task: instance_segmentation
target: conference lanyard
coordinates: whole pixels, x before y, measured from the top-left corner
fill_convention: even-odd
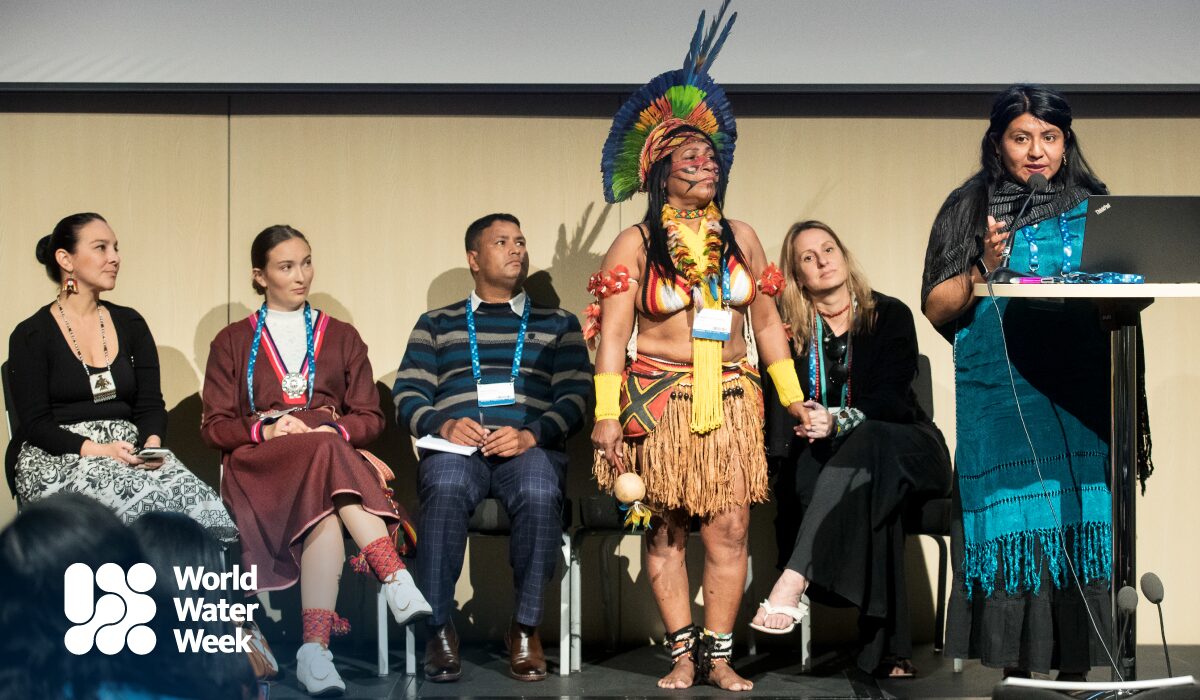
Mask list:
[[[515,383],[519,374],[530,312],[531,303],[527,296],[524,304],[509,382],[500,382],[484,383],[479,355],[474,312],[470,297],[466,302],[466,317],[473,377],[477,387],[477,396],[480,406],[490,406],[509,405],[515,403]]]
[[[288,372],[280,356],[280,364],[284,370],[284,376],[281,381],[281,389],[287,397],[296,399],[306,394],[305,409],[311,404],[316,368],[314,333],[310,304],[306,301],[304,307],[304,315],[306,335],[306,357],[298,372]],[[260,308],[250,351],[247,372],[247,381],[248,399],[251,411],[256,412],[254,401],[254,371],[267,315],[267,305],[265,301]]]

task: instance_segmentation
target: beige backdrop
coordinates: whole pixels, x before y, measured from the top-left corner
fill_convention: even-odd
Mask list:
[[[519,216],[530,242],[534,292],[579,314],[588,301],[582,287],[616,232],[641,217],[644,200],[608,207],[602,200],[597,157],[618,100],[604,96],[114,97],[32,97],[0,96],[0,246],[6,302],[0,310],[0,328],[9,329],[51,298],[54,290],[33,258],[34,242],[67,213],[91,210],[105,214],[119,236],[124,263],[113,301],[134,306],[146,316],[158,342],[171,425],[168,442],[194,470],[215,485],[217,455],[198,442],[199,389],[211,337],[228,321],[242,318],[259,302],[249,287],[248,242],[266,225],[287,222],[310,235],[317,270],[315,304],[356,325],[369,345],[383,401],[414,321],[424,309],[458,300],[470,289],[461,243],[465,224],[482,213],[506,210]],[[727,214],[753,224],[773,258],[789,223],[805,217],[830,222],[857,254],[875,286],[916,308],[924,248],[931,220],[946,194],[973,170],[988,100],[979,95],[745,97]],[[1194,366],[1199,300],[1165,300],[1146,310],[1147,382],[1158,470],[1139,504],[1139,570],[1159,572],[1170,594],[1166,602],[1173,643],[1200,643],[1200,599],[1181,593],[1200,573],[1191,543],[1200,473],[1193,469],[1185,433],[1197,417],[1200,371]],[[1200,194],[1200,109],[1191,97],[1080,96],[1077,131],[1092,164],[1115,192],[1134,194]],[[605,637],[599,602],[602,584],[616,592],[612,632],[627,642],[661,635],[642,569],[639,538],[587,543],[583,557],[586,638]],[[466,636],[498,635],[508,619],[510,586],[503,541],[475,541],[458,592]],[[938,421],[953,447],[955,415],[949,346],[918,316],[921,350],[931,358]],[[760,599],[773,579],[772,505],[755,509],[753,536],[755,592]],[[392,425],[378,449],[398,472],[398,492],[413,506],[414,466],[407,436]],[[932,578],[911,577],[918,636],[928,638],[932,623]],[[590,494],[585,435],[574,441],[569,496]],[[852,617],[821,609],[815,619],[820,637],[845,638]],[[932,546],[913,542],[909,563],[933,569]],[[1138,630],[1146,642],[1157,634],[1155,619],[1144,606]],[[16,506],[0,485],[0,524],[12,518]],[[600,556],[615,555],[607,582],[600,578]],[[557,625],[557,595],[551,591],[546,624]]]

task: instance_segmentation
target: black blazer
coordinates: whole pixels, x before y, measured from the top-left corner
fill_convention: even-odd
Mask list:
[[[867,419],[906,424],[931,421],[919,404],[912,385],[917,375],[919,353],[913,316],[907,305],[895,298],[874,291],[876,320],[871,333],[855,333],[851,340],[852,363],[850,379],[852,388],[851,406],[862,411]],[[790,452],[796,422],[781,404],[771,382],[765,382],[764,394],[768,456],[785,458]],[[797,355],[793,349],[796,369],[806,396],[812,396],[808,373],[808,351]]]

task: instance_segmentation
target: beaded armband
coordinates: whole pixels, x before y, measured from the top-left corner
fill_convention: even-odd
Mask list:
[[[610,270],[601,270],[590,277],[587,286],[588,293],[593,295],[596,300],[586,307],[585,312],[586,321],[583,331],[583,336],[590,349],[594,350],[596,346],[596,339],[601,331],[601,313],[599,301],[612,295],[629,291],[632,282],[627,267],[623,265],[618,265]]]
[[[695,661],[695,654],[696,644],[699,638],[699,630],[694,624],[690,624],[665,636],[664,643],[669,647],[671,659],[673,664],[684,658]]]
[[[764,270],[760,278],[757,283],[758,289],[763,293],[771,297],[779,295],[784,289],[786,285],[786,279],[780,269],[774,263],[770,263]]]
[[[696,654],[698,675],[705,683],[713,670],[717,662],[731,663],[733,647],[733,633],[717,633],[705,628],[700,635],[698,647]]]

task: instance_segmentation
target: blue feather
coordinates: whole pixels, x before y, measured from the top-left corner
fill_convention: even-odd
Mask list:
[[[692,81],[697,74],[705,74],[726,40],[737,17],[736,12],[731,15],[723,30],[718,31],[731,0],[725,0],[706,32],[704,28],[705,12],[701,13],[683,66],[688,84],[696,84]]]

